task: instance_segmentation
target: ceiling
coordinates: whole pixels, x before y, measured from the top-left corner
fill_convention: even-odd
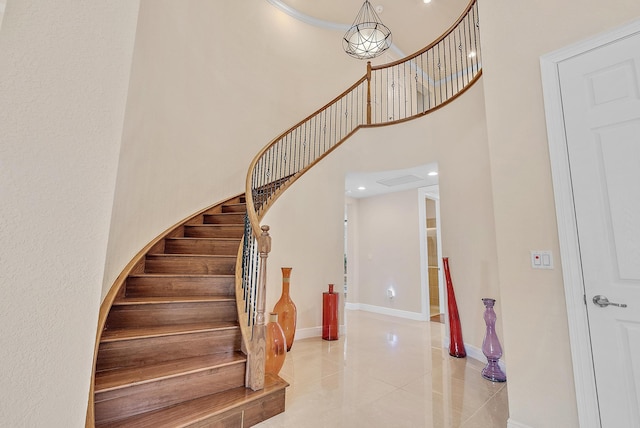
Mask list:
[[[429,173],[438,172],[438,167],[436,163],[432,163],[406,169],[381,171],[359,172],[350,172],[345,175],[345,196],[355,198],[364,198],[374,196],[438,184],[438,175],[430,176]]]
[[[468,4],[470,0],[433,0],[427,4],[420,0],[369,0],[373,8],[382,7],[382,11],[379,16],[383,23],[391,30],[394,45],[406,55],[413,53],[439,37],[451,26],[462,13]],[[280,0],[285,4],[305,15],[324,21],[346,25],[351,25],[362,5],[364,0]]]

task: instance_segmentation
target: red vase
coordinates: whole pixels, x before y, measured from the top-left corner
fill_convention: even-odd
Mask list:
[[[466,357],[466,351],[464,345],[459,315],[452,282],[448,262],[448,257],[444,257],[443,261],[446,283],[448,314],[450,333],[450,337],[449,354],[454,357],[459,358]]]
[[[294,340],[296,326],[297,310],[293,301],[291,300],[289,288],[290,282],[290,277],[292,268],[288,267],[282,267],[282,294],[279,300],[274,307],[274,311],[278,316],[278,323],[281,327],[285,335],[288,352],[291,348]]]
[[[284,363],[286,355],[286,339],[283,331],[277,321],[279,316],[273,312],[270,315],[270,320],[266,327],[265,367],[265,373],[276,375],[279,373]]]
[[[338,308],[339,294],[333,291],[334,285],[329,283],[329,292],[323,292],[323,320],[322,339],[327,340],[338,340]]]

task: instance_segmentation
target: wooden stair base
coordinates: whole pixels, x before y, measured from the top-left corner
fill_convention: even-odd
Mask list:
[[[285,407],[285,389],[289,384],[277,376],[267,375],[264,389],[259,391],[252,391],[244,387],[240,387],[188,401],[174,406],[109,423],[96,424],[96,428],[211,428],[215,427],[244,428],[251,427],[284,411]]]

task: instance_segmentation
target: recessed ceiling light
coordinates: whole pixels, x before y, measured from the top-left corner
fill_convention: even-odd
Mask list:
[[[428,176],[437,176],[438,174],[438,172],[434,171],[430,172],[429,171]]]
[[[361,191],[366,190],[366,187],[362,186],[359,186],[358,189],[359,190]]]
[[[423,0],[423,3],[426,4],[430,3],[432,1],[430,0]]]

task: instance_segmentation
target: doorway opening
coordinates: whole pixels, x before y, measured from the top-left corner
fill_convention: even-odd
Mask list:
[[[423,313],[428,320],[444,323],[445,317],[445,309],[443,281],[441,261],[441,241],[439,207],[439,189],[438,185],[419,188],[419,214],[420,222],[422,286],[424,302],[423,307]]]
[[[434,292],[434,315],[441,314],[443,306],[442,280],[439,267],[440,235],[439,231],[438,210],[437,163],[432,163],[407,169],[370,172],[353,172],[345,175],[345,245],[346,305],[348,309],[360,309],[424,321],[430,320],[427,236],[427,195],[429,199],[429,233],[431,240],[432,275],[438,279],[431,282],[438,290]]]
[[[427,262],[429,298],[429,317],[431,321],[444,323],[444,313],[441,309],[440,298],[440,288],[438,258],[439,253],[438,242],[438,229],[436,225],[436,201],[427,197],[425,200],[426,216]]]

